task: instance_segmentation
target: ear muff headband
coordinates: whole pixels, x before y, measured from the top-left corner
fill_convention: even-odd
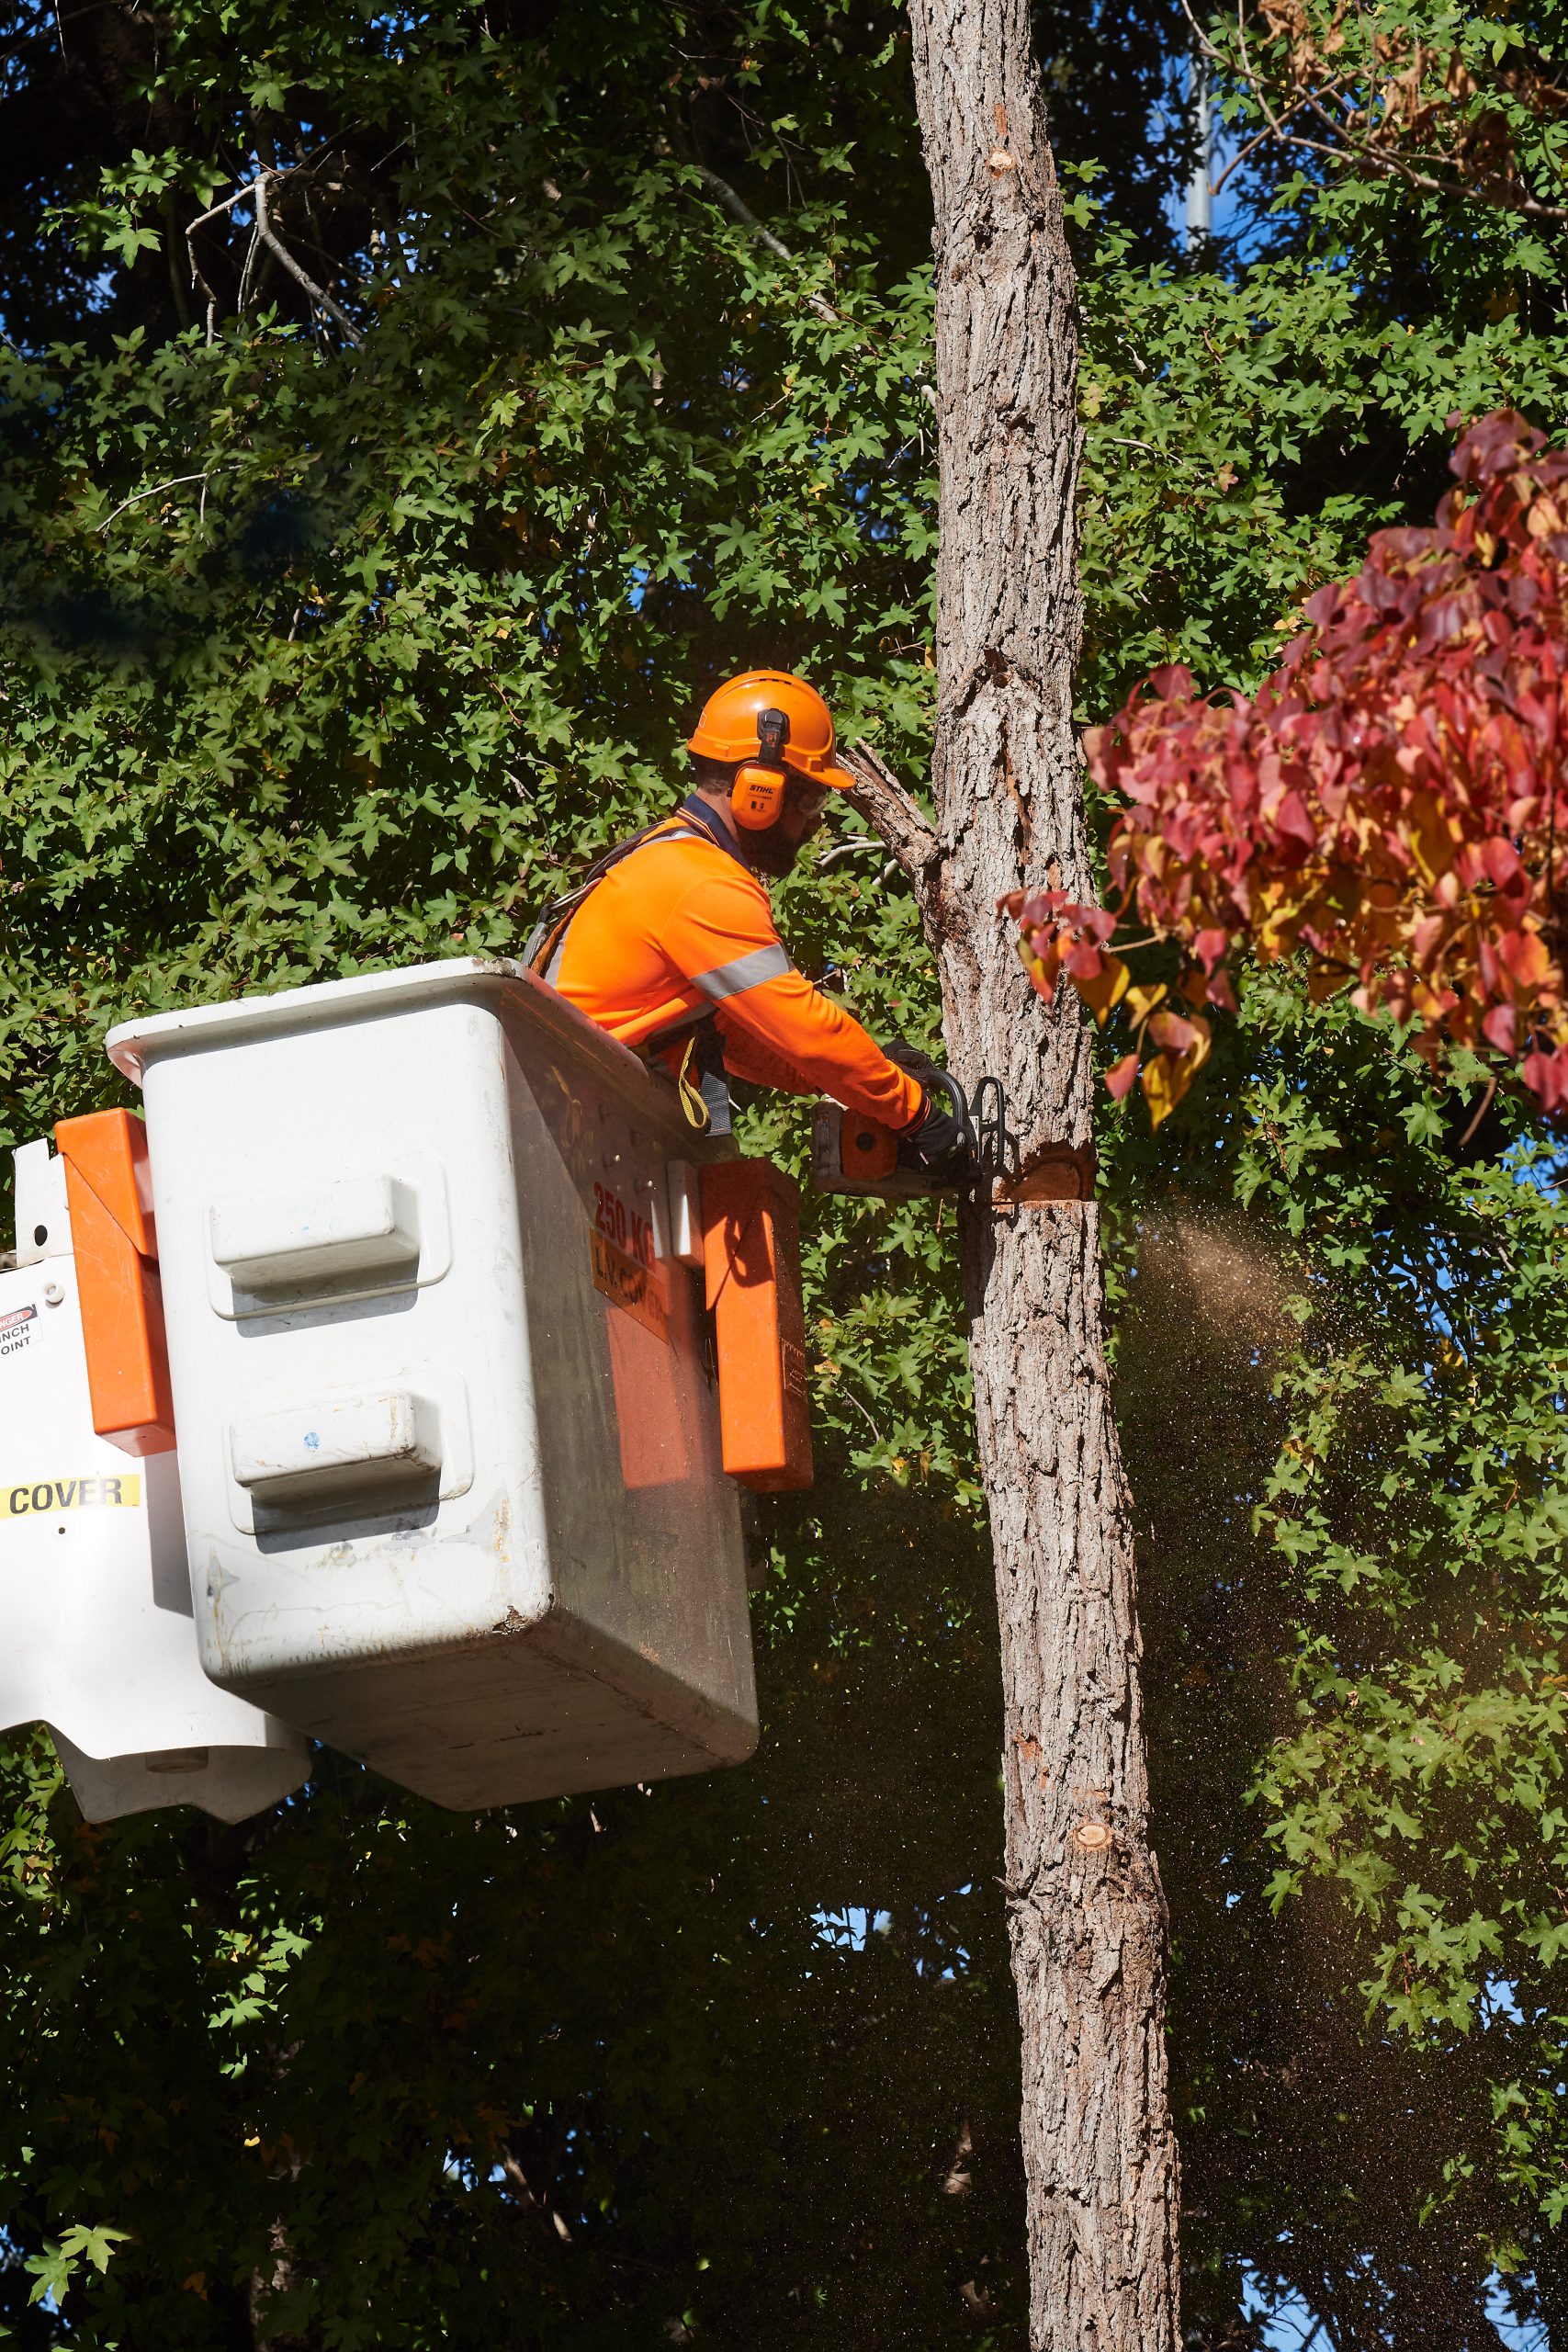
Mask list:
[[[768,829],[776,821],[784,804],[789,776],[782,753],[788,736],[788,717],[782,711],[771,708],[758,714],[759,754],[757,760],[745,762],[737,770],[731,792],[731,808],[738,824],[746,831],[758,831]]]

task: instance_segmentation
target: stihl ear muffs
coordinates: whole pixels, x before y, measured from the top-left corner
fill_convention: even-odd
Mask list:
[[[788,735],[788,718],[783,711],[770,708],[758,713],[759,756],[738,766],[731,791],[731,808],[738,824],[745,831],[757,831],[768,829],[776,821],[784,804],[788,777],[782,751]]]

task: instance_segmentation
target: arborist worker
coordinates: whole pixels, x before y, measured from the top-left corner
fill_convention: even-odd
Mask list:
[[[721,1135],[730,1127],[725,1073],[791,1092],[826,1096],[899,1134],[900,1157],[943,1181],[960,1174],[967,1141],[932,1061],[899,1040],[885,1051],[852,1016],[795,970],[776,930],[763,876],[786,875],[820,823],[827,795],[854,781],[834,760],[834,727],[826,701],[805,679],[779,671],[752,671],[730,681],[709,696],[689,741],[693,787],[677,810],[599,859],[578,888],[554,902],[530,938],[524,960],[612,1035],[675,1075],[693,1122]]]

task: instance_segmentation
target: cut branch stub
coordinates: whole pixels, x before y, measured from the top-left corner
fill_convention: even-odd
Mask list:
[[[922,910],[937,882],[942,854],[937,835],[917,802],[870,745],[863,743],[838,752],[839,762],[857,781],[842,796],[878,835],[914,888]]]

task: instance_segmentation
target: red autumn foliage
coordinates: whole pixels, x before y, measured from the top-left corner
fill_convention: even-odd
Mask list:
[[[1568,1110],[1568,977],[1564,971],[1568,715],[1568,457],[1513,412],[1487,416],[1461,439],[1434,527],[1380,531],[1354,581],[1319,590],[1303,606],[1309,625],[1255,697],[1201,698],[1181,667],[1156,673],[1084,747],[1097,784],[1126,803],[1110,839],[1111,906],[1083,907],[1051,890],[1007,899],[1034,984],[1048,1002],[1065,971],[1102,1022],[1119,1002],[1133,1018],[1135,1043],[1108,1080],[1122,1095],[1140,1074],[1156,1124],[1179,1102],[1209,1048],[1204,1003],[1232,1003],[1225,958],[1240,947],[1267,961],[1303,951],[1314,1001],[1349,985],[1359,1008],[1392,1012],[1435,1070],[1451,1046],[1469,1046],[1519,1078],[1550,1113]],[[1183,949],[1179,1014],[1166,988],[1136,989],[1111,942],[1130,920]]]

